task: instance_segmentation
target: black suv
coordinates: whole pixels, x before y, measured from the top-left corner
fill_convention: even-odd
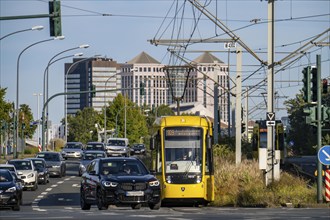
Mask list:
[[[82,210],[89,210],[92,204],[96,204],[99,210],[103,210],[107,209],[109,205],[113,205],[124,204],[129,205],[134,209],[139,209],[143,204],[147,204],[152,209],[159,209],[161,204],[160,199],[161,195],[160,184],[156,177],[150,173],[142,161],[137,158],[111,157],[109,158],[99,158],[94,160],[87,166],[87,170],[82,176],[80,195],[80,202]]]

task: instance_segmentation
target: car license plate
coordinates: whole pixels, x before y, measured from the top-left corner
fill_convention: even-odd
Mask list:
[[[128,191],[127,193],[126,191],[126,196],[144,196],[144,192],[142,191]]]

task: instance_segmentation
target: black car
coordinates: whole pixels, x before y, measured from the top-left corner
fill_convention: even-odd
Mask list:
[[[64,159],[61,155],[61,153],[57,152],[45,151],[41,151],[43,152],[39,152],[36,156],[36,158],[43,158],[46,162],[50,177],[51,176],[59,176],[60,178],[66,176],[66,163]]]
[[[93,160],[87,167],[86,171],[82,176],[80,194],[80,202],[82,210],[89,210],[92,204],[96,204],[99,210],[103,210],[107,209],[109,205],[115,205],[124,204],[129,205],[134,209],[139,209],[143,204],[147,204],[152,209],[159,209],[161,202],[161,193],[160,184],[156,177],[150,173],[142,161],[137,158],[131,157],[132,158],[116,157],[109,157],[107,158],[101,158]]]
[[[34,166],[38,173],[38,183],[45,184],[47,184],[49,181],[49,171],[47,167],[46,161],[42,158],[26,158],[30,160],[31,160]]]
[[[95,150],[87,150],[89,151],[85,151],[82,158],[80,162],[78,174],[80,177],[86,170],[86,166],[93,160],[97,158],[103,158],[107,157],[105,151]]]
[[[146,149],[144,144],[134,144],[131,149],[131,154],[134,155],[140,154],[145,155],[146,153]]]
[[[21,180],[17,178],[17,180],[9,170],[0,170],[0,208],[6,207],[10,207],[11,209],[15,211],[19,211],[22,199],[22,187],[18,184]]]
[[[88,142],[85,147],[85,151],[92,150],[105,151],[105,144],[102,142]]]

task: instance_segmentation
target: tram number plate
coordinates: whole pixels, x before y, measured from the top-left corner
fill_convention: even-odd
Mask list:
[[[126,196],[144,196],[144,192],[142,191],[128,191],[127,193],[126,191]]]

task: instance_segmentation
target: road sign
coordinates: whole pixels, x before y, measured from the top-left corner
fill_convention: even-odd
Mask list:
[[[275,113],[273,112],[267,112],[266,117],[267,117],[267,121],[275,121]]]
[[[318,158],[320,162],[321,163],[325,165],[330,165],[330,145],[326,145],[328,146],[323,146],[318,152]]]
[[[275,121],[266,121],[266,125],[267,127],[272,126],[274,127],[275,125]]]
[[[236,48],[236,42],[227,42],[225,43],[224,44],[224,48],[227,49],[232,48]]]

